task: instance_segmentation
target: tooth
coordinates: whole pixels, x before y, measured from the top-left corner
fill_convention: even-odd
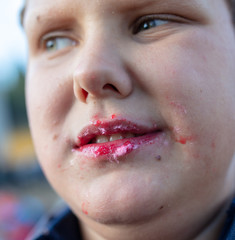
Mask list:
[[[128,133],[124,135],[124,138],[131,138],[135,137],[135,135],[131,133]]]
[[[110,139],[106,136],[102,135],[101,136],[97,136],[96,139],[96,143],[102,143],[110,141],[108,140]]]
[[[110,136],[109,141],[113,141],[123,139],[123,136],[120,134],[114,134]]]

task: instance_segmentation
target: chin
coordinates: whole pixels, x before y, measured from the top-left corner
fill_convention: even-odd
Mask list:
[[[86,217],[93,221],[107,225],[131,225],[140,224],[146,222],[154,217],[162,215],[163,209],[163,205],[156,209],[146,203],[137,203],[133,200],[126,203],[122,203],[120,202],[116,204],[111,204],[99,206],[97,203],[91,204],[86,209],[85,204],[82,207],[82,217],[81,215],[81,211],[80,209],[78,215],[82,218]]]
[[[131,178],[123,177],[123,179],[120,174],[115,176],[120,180],[114,179],[108,183],[103,181],[108,178],[105,178],[101,180],[95,180],[93,184],[86,188],[83,195],[80,195],[79,201],[73,200],[70,205],[74,207],[76,213],[82,218],[84,217],[103,224],[135,224],[148,221],[150,219],[162,215],[167,205],[163,203],[166,198],[165,193],[159,186],[154,185],[135,176]]]

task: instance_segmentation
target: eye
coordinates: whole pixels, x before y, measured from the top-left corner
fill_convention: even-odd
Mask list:
[[[162,19],[158,18],[155,16],[144,16],[137,20],[137,21],[134,26],[133,30],[133,34],[135,35],[143,31],[144,31],[163,25],[169,23],[170,20],[166,19]]]
[[[49,38],[44,38],[43,43],[43,47],[46,51],[51,52],[57,51],[65,49],[69,47],[76,46],[76,41],[70,38],[66,37],[51,37]]]

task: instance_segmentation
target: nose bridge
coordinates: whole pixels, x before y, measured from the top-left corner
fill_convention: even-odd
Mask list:
[[[131,90],[131,83],[128,74],[125,69],[125,62],[121,55],[115,36],[110,29],[99,28],[99,30],[91,28],[87,34],[84,42],[83,42],[78,55],[78,59],[74,73],[74,92],[76,97],[82,101],[86,101],[88,97],[97,97],[95,98],[111,96],[122,97],[127,96]]]
[[[109,33],[102,31],[96,33],[96,31],[93,31],[92,33],[88,35],[86,40],[81,51],[82,51],[82,57],[83,58],[79,59],[79,65],[83,67],[80,69],[88,73],[89,72],[100,72],[105,70],[108,71],[108,68],[111,72],[111,67],[112,65],[116,65],[120,56],[118,56],[118,52],[114,49],[114,45],[115,45],[113,41],[112,36],[109,37]]]

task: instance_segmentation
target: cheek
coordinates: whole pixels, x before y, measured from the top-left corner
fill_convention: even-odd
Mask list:
[[[66,151],[66,141],[67,141],[65,133],[62,131],[67,114],[69,112],[73,102],[73,96],[72,81],[66,76],[63,77],[62,73],[57,71],[53,70],[59,77],[56,76],[50,72],[43,70],[38,67],[33,68],[29,66],[26,89],[27,108],[32,135],[39,160],[45,169],[51,169],[51,166],[55,166],[57,165],[56,161],[61,162]]]
[[[234,139],[235,129],[233,118],[235,114],[231,103],[230,88],[232,78],[230,74],[221,75],[220,65],[224,66],[225,73],[232,72],[226,69],[231,68],[231,63],[226,57],[228,53],[218,59],[218,52],[214,49],[219,48],[216,42],[212,42],[210,47],[205,40],[205,43],[189,38],[182,42],[177,42],[180,44],[163,52],[160,55],[164,56],[158,65],[156,57],[155,62],[155,70],[148,72],[147,78],[150,79],[149,91],[154,98],[161,110],[161,114],[170,128],[171,134],[182,154],[182,158],[192,166],[196,166],[201,169],[201,173],[209,174],[213,180],[222,173],[224,174],[233,156],[235,143]],[[151,76],[156,76],[153,81]],[[197,43],[202,43],[202,47]],[[223,48],[219,50],[223,53]],[[223,58],[223,64],[220,62]]]
[[[32,119],[32,127],[38,127],[34,125],[36,125],[40,128],[52,128],[57,125],[63,122],[66,117],[67,112],[69,111],[72,105],[74,99],[73,90],[73,85],[72,78],[67,74],[57,69],[53,69],[47,70],[41,69],[36,64],[36,67],[29,67],[27,78],[27,85],[26,89],[27,99],[27,105],[30,119]]]

